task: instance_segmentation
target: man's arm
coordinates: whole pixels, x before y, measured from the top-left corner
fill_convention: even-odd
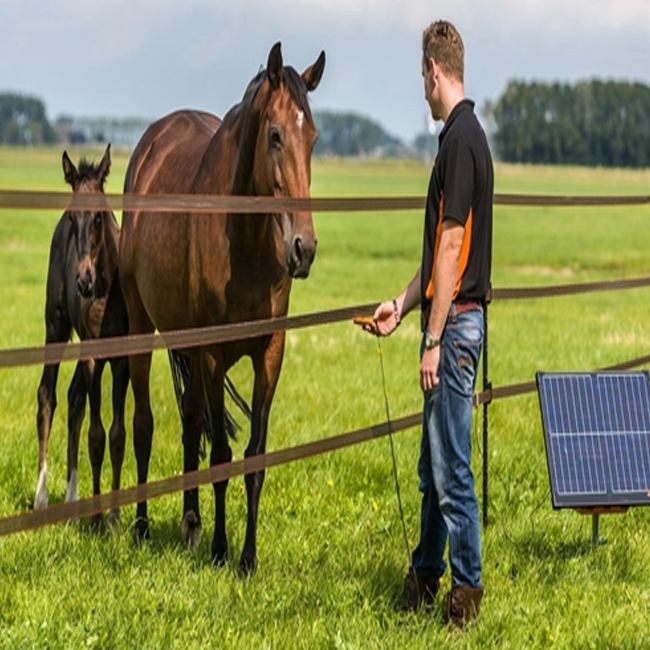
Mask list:
[[[435,274],[435,286],[428,326],[428,331],[432,338],[440,340],[443,332],[451,306],[458,274],[459,260],[464,234],[464,226],[452,219],[444,219],[436,263]],[[424,352],[421,363],[420,372],[420,384],[423,392],[430,392],[439,383],[437,372],[440,356],[440,348],[437,346]]]
[[[421,267],[419,267],[411,281],[397,297],[393,300],[382,302],[377,308],[373,316],[373,323],[364,327],[368,332],[382,336],[388,336],[394,332],[404,316],[405,316],[420,303],[421,289]]]

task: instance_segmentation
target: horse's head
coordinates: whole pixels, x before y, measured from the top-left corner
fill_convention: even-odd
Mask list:
[[[256,139],[253,172],[254,191],[259,195],[285,197],[310,198],[311,158],[317,135],[307,95],[319,85],[325,66],[325,55],[322,51],[316,62],[300,75],[291,67],[284,67],[281,50],[279,41],[271,48],[264,80],[255,96],[254,103],[258,117],[258,134]],[[290,276],[298,278],[307,278],[316,252],[317,240],[314,229],[311,211],[278,214],[278,218],[284,243],[286,264]]]
[[[89,298],[93,295],[97,279],[97,267],[104,240],[104,230],[107,226],[106,220],[112,216],[107,205],[105,210],[97,209],[87,210],[72,208],[68,211],[68,217],[71,223],[73,236],[76,248],[78,261],[77,276],[77,290],[82,297]],[[62,161],[65,180],[72,187],[74,194],[96,194],[103,195],[105,181],[109,173],[111,162],[109,144],[99,165],[94,165],[82,159],[77,170],[64,150]]]

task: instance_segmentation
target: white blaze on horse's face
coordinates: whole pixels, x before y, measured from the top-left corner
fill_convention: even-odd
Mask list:
[[[303,111],[299,110],[297,112],[297,125],[299,130],[301,131],[304,122],[305,116]]]

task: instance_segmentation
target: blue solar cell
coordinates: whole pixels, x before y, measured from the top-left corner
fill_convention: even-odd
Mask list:
[[[598,507],[640,505],[650,505],[650,384],[648,371],[636,372],[568,373],[541,373],[536,374],[553,502],[554,507]]]

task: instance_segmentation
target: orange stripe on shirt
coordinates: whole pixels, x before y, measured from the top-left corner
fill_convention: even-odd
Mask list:
[[[464,274],[466,270],[468,262],[471,245],[471,238],[473,213],[471,207],[465,227],[459,258],[458,272],[452,300],[455,300],[459,292]],[[443,226],[444,204],[444,196],[441,196],[436,234],[436,240],[434,249],[433,266],[430,279],[425,295],[428,300],[432,301],[435,290],[435,272]]]

